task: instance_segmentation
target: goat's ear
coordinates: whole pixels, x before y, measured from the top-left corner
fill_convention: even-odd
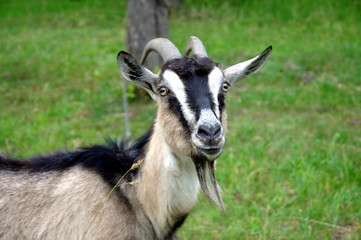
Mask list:
[[[133,57],[128,53],[124,51],[120,51],[118,54],[117,59],[119,67],[124,77],[128,80],[134,83],[148,91],[148,92],[154,100],[155,99],[157,98],[156,89],[155,83],[157,79],[157,75],[156,75],[149,70],[143,66]]]
[[[265,50],[258,56],[252,59],[240,63],[232,66],[224,70],[225,77],[229,80],[231,84],[238,80],[242,79],[248,76],[249,75],[256,73],[263,65],[272,51],[272,46],[270,46]]]

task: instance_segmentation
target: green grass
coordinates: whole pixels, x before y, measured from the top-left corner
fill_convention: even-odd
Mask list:
[[[270,59],[259,73],[234,86],[228,98],[229,130],[224,153],[217,163],[217,177],[222,187],[226,211],[223,215],[202,197],[178,233],[182,239],[361,239],[361,79],[361,4],[357,1],[308,0],[294,1],[192,1],[188,0],[171,12],[171,39],[183,51],[191,34],[202,38],[210,57],[225,67],[255,56],[271,44],[274,50]],[[104,137],[122,137],[124,133],[122,111],[120,74],[115,60],[117,52],[125,48],[125,1],[6,1],[0,0],[0,149],[17,157],[27,157],[33,154],[50,152],[56,149],[72,148],[102,142]],[[155,115],[155,105],[133,100],[130,106],[132,134],[139,137],[150,125]]]

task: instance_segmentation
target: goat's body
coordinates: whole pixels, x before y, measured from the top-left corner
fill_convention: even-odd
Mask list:
[[[145,56],[151,51],[158,51],[166,62],[161,68],[159,75],[155,75],[126,52],[118,52],[118,64],[125,77],[147,90],[158,105],[158,111],[153,127],[131,146],[120,145],[110,141],[110,147],[98,145],[73,152],[59,153],[50,156],[30,158],[29,162],[0,157],[0,239],[81,239],[87,231],[86,239],[170,239],[196,203],[200,187],[209,200],[214,203],[222,210],[224,209],[219,187],[215,177],[215,160],[222,154],[227,126],[225,104],[226,94],[232,83],[257,71],[263,64],[271,52],[271,46],[254,59],[232,66],[223,71],[208,57],[202,44],[199,39],[192,37],[186,51],[194,50],[195,56],[184,58],[168,39],[155,39],[149,42],[144,50]],[[131,171],[119,185],[96,217],[88,232],[89,223],[108,194],[118,181],[133,165],[144,158],[144,164],[137,169]]]
[[[81,239],[98,208],[111,190],[115,181],[127,170],[133,159],[116,159],[121,155],[125,157],[124,153],[113,150],[107,147],[97,146],[72,153],[56,154],[52,156],[34,158],[29,161],[21,162],[0,157],[0,193],[0,239]],[[141,209],[135,196],[136,186],[125,184],[136,178],[138,172],[131,172],[122,186],[114,192],[95,220],[87,235],[87,239],[138,239],[155,238],[153,227]],[[107,172],[107,164],[122,166],[123,169],[115,169],[119,172]],[[98,151],[98,157],[89,158],[89,152]],[[143,149],[137,149],[130,147],[127,151],[143,151]],[[144,143],[137,147],[144,148]]]
[[[145,137],[132,146],[119,152],[106,147],[98,146],[71,153],[57,154],[51,156],[34,158],[27,162],[22,162],[15,160],[0,158],[0,193],[0,239],[81,239],[98,208],[117,181],[136,158],[132,158],[131,153],[135,151],[139,157],[147,149],[143,166],[138,170],[132,171],[111,196],[95,220],[87,235],[87,239],[162,239],[171,237],[183,221],[196,202],[199,190],[199,184],[195,168],[191,159],[173,152],[167,147],[150,131]],[[106,172],[107,164],[123,166],[112,173]],[[91,159],[87,158],[89,153],[102,149],[102,153]],[[154,147],[146,148],[151,141]],[[117,159],[118,155],[122,155],[123,159]]]

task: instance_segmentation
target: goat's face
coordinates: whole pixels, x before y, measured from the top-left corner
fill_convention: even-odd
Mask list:
[[[160,124],[164,132],[164,137],[169,145],[175,150],[191,157],[198,157],[212,161],[216,159],[222,152],[225,139],[226,121],[225,102],[227,91],[233,82],[255,72],[261,67],[271,51],[269,47],[259,56],[248,61],[230,67],[223,71],[209,58],[205,56],[179,57],[169,60],[163,65],[159,74],[155,75],[135,60],[132,56],[125,52],[118,53],[118,63],[123,74],[127,79],[136,83],[146,89],[150,94],[158,103],[158,116],[156,121]]]
[[[198,155],[210,160],[213,160],[221,154],[225,140],[226,121],[224,116],[225,112],[225,98],[229,83],[224,77],[223,73],[217,65],[209,58],[185,57],[168,61],[162,68],[157,85],[159,108],[159,120],[166,130],[166,135],[169,143],[175,148],[188,155]]]

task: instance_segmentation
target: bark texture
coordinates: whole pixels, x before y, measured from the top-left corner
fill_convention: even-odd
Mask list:
[[[137,59],[140,60],[144,47],[148,41],[154,38],[161,37],[169,38],[169,25],[168,21],[171,7],[181,3],[183,0],[129,0],[127,8],[127,37],[126,41],[127,51]],[[154,67],[161,64],[161,58],[155,52],[148,55],[145,66],[150,70],[154,70]]]

